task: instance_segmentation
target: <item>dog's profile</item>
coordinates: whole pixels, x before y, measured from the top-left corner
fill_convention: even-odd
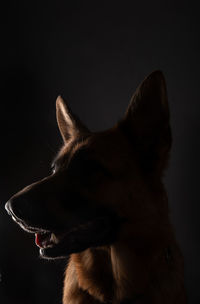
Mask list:
[[[51,175],[25,188],[13,196],[6,204],[7,211],[22,228],[36,235],[36,243],[40,248],[40,255],[44,258],[52,259],[62,257],[69,257],[69,261],[66,271],[64,285],[63,304],[98,304],[103,303],[122,304],[186,304],[183,270],[183,258],[176,241],[169,217],[167,195],[162,180],[163,173],[167,165],[171,144],[171,132],[169,122],[169,112],[164,75],[159,71],[155,71],[146,78],[138,88],[132,98],[125,115],[113,128],[102,132],[94,133],[90,132],[72,112],[60,96],[57,100],[56,105],[58,124],[64,143],[53,163]]]

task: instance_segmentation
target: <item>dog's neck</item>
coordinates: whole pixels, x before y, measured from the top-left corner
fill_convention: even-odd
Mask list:
[[[146,256],[140,256],[129,246],[124,243],[119,242],[110,247],[99,248],[93,249],[89,249],[81,253],[72,255],[70,263],[75,272],[78,287],[87,293],[93,298],[101,303],[120,303],[127,299],[136,299],[142,295],[148,284],[149,276],[149,262]]]

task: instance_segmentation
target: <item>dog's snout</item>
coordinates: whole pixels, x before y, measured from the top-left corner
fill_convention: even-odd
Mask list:
[[[9,215],[10,215],[19,219],[22,219],[24,215],[27,211],[26,210],[28,207],[26,201],[22,198],[11,198],[10,200],[6,202],[5,207],[5,208]]]
[[[5,208],[9,215],[11,214],[11,209],[12,211],[11,204],[10,200],[6,202],[5,207]]]

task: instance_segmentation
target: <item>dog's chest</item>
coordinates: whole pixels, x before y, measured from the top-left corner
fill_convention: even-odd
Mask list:
[[[64,304],[71,303],[73,303],[72,299],[74,299],[74,303],[98,303],[103,301],[110,303],[113,296],[113,279],[111,265],[108,252],[103,249],[89,249],[79,254],[72,254],[66,273],[64,285],[64,295],[63,300]]]

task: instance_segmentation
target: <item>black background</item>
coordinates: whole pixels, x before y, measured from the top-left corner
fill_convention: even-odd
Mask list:
[[[4,209],[4,204],[9,197],[21,188],[49,173],[49,163],[62,143],[55,121],[55,101],[58,94],[64,95],[73,109],[92,130],[101,130],[110,127],[123,115],[132,93],[145,76],[155,69],[160,69],[164,72],[167,82],[173,134],[173,146],[170,165],[165,177],[171,211],[171,216],[185,259],[185,280],[190,303],[199,303],[200,255],[199,193],[200,149],[199,137],[200,125],[199,119],[200,99],[199,87],[200,49],[199,37],[200,23],[198,1],[89,1],[69,1],[7,1],[1,9],[1,95],[0,120],[1,142],[0,188],[0,302],[5,304],[18,303],[24,304],[61,303],[62,284],[65,261],[47,262],[38,258],[38,250],[34,244],[33,236],[22,231],[7,215]]]

